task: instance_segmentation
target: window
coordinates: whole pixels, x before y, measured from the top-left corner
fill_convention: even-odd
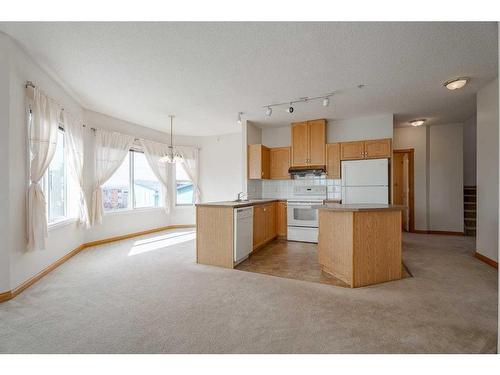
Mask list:
[[[117,211],[135,208],[154,208],[160,206],[160,198],[161,184],[152,171],[143,153],[135,150],[131,150],[121,165],[109,180],[102,186],[104,211]]]
[[[67,171],[65,149],[65,135],[63,130],[59,129],[56,149],[53,158],[50,163],[44,178],[44,190],[46,194],[48,223],[52,223],[64,220],[67,216]]]
[[[194,194],[193,185],[185,171],[181,163],[175,163],[175,172],[176,194],[176,205],[192,205],[194,200]]]
[[[161,185],[149,166],[145,156],[142,152],[132,152],[133,158],[133,178],[134,204],[134,208],[159,207],[160,203],[160,193]]]
[[[104,211],[124,210],[129,208],[130,178],[130,161],[129,157],[126,157],[121,165],[112,176],[102,187],[103,201]]]

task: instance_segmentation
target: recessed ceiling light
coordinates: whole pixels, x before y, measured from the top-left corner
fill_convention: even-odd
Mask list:
[[[459,89],[463,87],[468,83],[469,79],[470,78],[465,77],[461,77],[459,78],[458,78],[446,81],[443,85],[445,87],[450,90],[454,90]]]
[[[410,124],[415,127],[422,126],[425,122],[427,120],[423,119],[420,119],[416,120],[410,121]]]

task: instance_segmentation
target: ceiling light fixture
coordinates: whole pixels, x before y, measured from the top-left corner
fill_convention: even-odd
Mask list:
[[[415,127],[421,126],[425,123],[426,119],[420,119],[411,121],[410,120],[410,124]]]
[[[160,161],[158,162],[165,163],[176,163],[182,161],[182,157],[177,150],[176,152],[173,145],[173,121],[174,115],[169,115],[170,119],[170,145],[168,146],[168,150],[166,154],[158,160]]]
[[[323,107],[328,107],[330,103],[330,101],[329,97],[325,97],[322,102]]]
[[[269,105],[269,107],[267,107],[266,112],[265,111],[266,116],[270,117],[272,114],[272,109]]]
[[[240,126],[242,123],[242,118],[243,112],[238,112],[237,122]]]
[[[290,105],[286,110],[287,113],[292,114],[294,111],[294,107],[291,105],[294,103],[290,102]]]
[[[450,90],[456,90],[462,88],[467,84],[470,79],[467,77],[459,77],[461,78],[457,78],[446,81],[443,85],[445,87]]]

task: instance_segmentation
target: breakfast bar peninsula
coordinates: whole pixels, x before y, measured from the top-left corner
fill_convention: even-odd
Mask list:
[[[405,206],[382,204],[325,204],[316,206],[319,210],[319,228],[318,257],[323,271],[345,282],[353,288],[395,280],[402,279],[402,256],[401,252],[402,242],[402,211]]]

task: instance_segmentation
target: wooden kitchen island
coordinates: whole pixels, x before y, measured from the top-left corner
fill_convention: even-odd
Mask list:
[[[404,206],[381,204],[325,204],[316,206],[319,210],[319,230],[318,257],[323,271],[345,282],[353,288],[395,280],[402,279],[401,227],[402,213]]]

